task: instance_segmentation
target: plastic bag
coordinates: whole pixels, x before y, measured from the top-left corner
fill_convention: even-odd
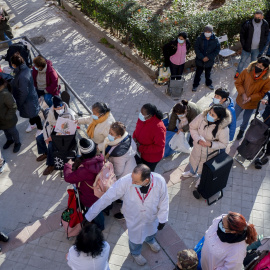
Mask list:
[[[202,270],[201,265],[201,252],[204,242],[205,238],[204,240],[204,236],[198,243],[195,247],[194,250],[197,254],[198,259],[199,263],[197,267],[197,270]]]
[[[162,84],[168,81],[169,81],[171,75],[170,68],[168,67],[163,67],[159,68],[159,72],[158,81],[157,83],[159,84]]]
[[[190,154],[191,150],[190,146],[185,137],[185,134],[182,132],[181,131],[178,135],[177,132],[170,141],[169,144],[170,148],[176,151],[182,152]]]

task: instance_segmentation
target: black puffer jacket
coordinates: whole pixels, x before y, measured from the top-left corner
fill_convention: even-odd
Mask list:
[[[217,38],[213,33],[208,41],[203,32],[197,39],[195,43],[195,48],[196,58],[195,60],[196,66],[204,67],[209,68],[207,67],[212,67],[214,64],[215,57],[219,54],[220,50],[220,44]],[[203,62],[203,57],[207,57],[210,59],[206,62]],[[205,42],[208,43],[207,49],[205,50],[204,46]]]
[[[12,93],[16,101],[18,110],[20,112],[20,116],[24,118],[32,118],[38,115],[39,111],[40,111],[40,107],[36,90],[35,91],[31,70],[25,65],[27,64],[22,64],[14,70],[15,74],[14,80],[11,83],[12,89]]]
[[[247,52],[251,52],[252,38],[253,38],[254,28],[252,21],[254,19],[249,19],[251,20],[247,20],[244,24],[243,22],[240,33],[240,40],[243,50]],[[260,52],[264,47],[267,41],[268,36],[269,32],[269,26],[266,20],[263,19],[262,21],[260,42],[259,47]]]
[[[176,53],[178,44],[178,39],[176,39],[164,45],[163,49],[164,61],[164,65],[165,67],[169,67],[170,65],[170,57]],[[191,46],[190,43],[189,39],[187,37],[186,42],[186,46],[187,54]]]

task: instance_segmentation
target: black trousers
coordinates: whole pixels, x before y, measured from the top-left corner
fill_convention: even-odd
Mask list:
[[[176,65],[171,62],[170,63],[171,79],[174,79],[180,80],[182,78],[180,77],[176,77],[174,78],[174,76],[181,76],[183,74],[185,63],[181,65]]]
[[[38,115],[34,117],[29,119],[30,124],[32,125],[36,124],[37,128],[37,129],[42,130],[43,128],[40,116]]]
[[[212,83],[212,81],[210,77],[211,75],[211,71],[213,66],[205,68],[206,67],[197,66],[196,68],[195,79],[194,77],[193,87],[198,87],[201,79],[201,76],[204,70],[205,70],[205,74],[206,86],[210,86]]]
[[[158,163],[159,162],[148,162],[141,158],[137,155],[136,154],[135,158],[137,165],[142,164],[144,164],[148,166],[152,172],[154,172],[156,167]]]

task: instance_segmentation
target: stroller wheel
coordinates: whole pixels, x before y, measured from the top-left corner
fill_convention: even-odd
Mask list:
[[[255,168],[258,169],[262,169],[262,165],[263,165],[260,159],[256,159],[255,164]]]
[[[265,158],[264,156],[261,160],[262,165],[268,164],[267,163],[269,160],[269,158],[265,156]]]

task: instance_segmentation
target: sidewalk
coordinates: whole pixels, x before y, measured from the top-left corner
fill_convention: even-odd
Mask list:
[[[148,102],[153,103],[164,112],[169,110],[177,101],[163,95],[164,87],[158,87],[125,57],[99,43],[99,38],[90,34],[84,27],[76,23],[72,17],[55,6],[46,6],[49,2],[41,1],[26,3],[22,0],[6,0],[7,10],[12,13],[11,20],[15,36],[25,35],[31,38],[41,36],[46,37],[46,43],[37,46],[46,57],[52,61],[58,70],[89,106],[97,101],[108,102],[115,118],[125,123],[129,132],[133,132],[141,106]],[[64,230],[60,226],[60,213],[65,209],[67,202],[66,190],[68,186],[59,176],[57,171],[47,177],[41,175],[46,165],[35,162],[37,152],[34,133],[26,134],[27,120],[20,118],[18,126],[22,141],[21,151],[16,155],[9,149],[2,152],[8,163],[8,168],[0,177],[0,205],[1,213],[0,229],[11,236],[9,245],[0,243],[4,251],[0,255],[0,269],[68,269],[65,259],[65,255],[74,240],[67,240]],[[258,233],[270,236],[270,167],[267,163],[262,170],[255,170],[252,165],[246,171],[235,161],[223,198],[213,205],[209,206],[202,200],[195,200],[192,195],[194,183],[189,179],[183,181],[180,177],[188,163],[188,155],[180,154],[162,160],[156,170],[163,175],[168,183],[170,198],[170,207],[169,222],[157,237],[163,249],[159,254],[154,254],[144,245],[143,254],[148,260],[148,264],[140,269],[173,269],[172,260],[176,261],[176,252],[185,247],[192,248],[201,239],[213,218],[230,210],[240,212],[251,222],[255,224]],[[111,247],[110,269],[139,269],[129,256],[125,223],[114,220],[111,215],[106,221],[104,234]],[[193,73],[188,73],[182,98],[196,102],[204,108],[209,106],[214,93],[204,86],[204,79],[196,94],[191,92]],[[230,90],[232,98],[237,97],[233,79],[234,68],[226,70],[215,68],[212,82],[216,86],[225,86]],[[72,106],[76,111],[83,110],[79,104],[73,101]],[[5,143],[4,134],[0,132],[0,148]]]

